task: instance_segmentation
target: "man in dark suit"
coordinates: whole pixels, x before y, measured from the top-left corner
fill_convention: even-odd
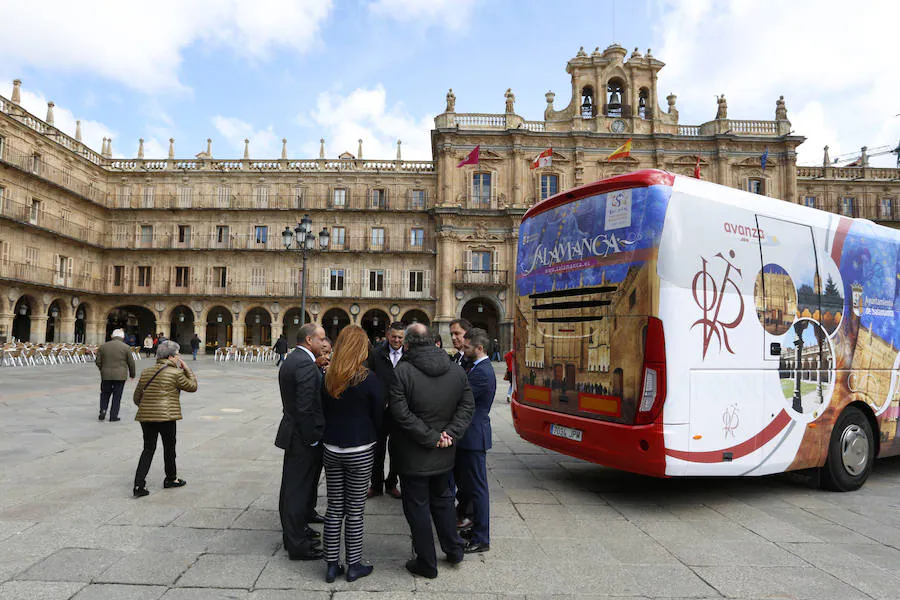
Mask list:
[[[400,322],[394,322],[389,327],[386,340],[372,349],[369,358],[369,369],[374,371],[382,387],[385,400],[385,412],[375,454],[370,487],[368,494],[369,498],[380,495],[384,492],[397,499],[401,498],[401,493],[398,487],[398,478],[391,461],[387,477],[384,476],[384,465],[388,447],[388,437],[390,433],[390,415],[387,409],[387,401],[394,378],[394,370],[399,362],[403,357],[404,324]]]
[[[279,511],[282,525],[284,547],[292,560],[317,560],[324,556],[314,537],[320,535],[307,526],[314,511],[318,483],[322,468],[322,447],[320,443],[324,430],[324,419],[320,394],[322,375],[316,361],[325,339],[325,330],[313,324],[304,324],[298,333],[299,345],[284,361],[279,371],[279,384],[283,406],[283,415],[274,444],[285,451],[279,502]]]
[[[457,364],[467,370],[471,366],[463,351],[465,344],[464,335],[473,328],[472,323],[465,319],[459,318],[451,321],[449,327],[452,343],[456,353],[451,355],[451,359]]]
[[[465,335],[464,353],[473,366],[468,371],[468,381],[474,397],[475,409],[471,424],[458,444],[454,475],[458,490],[458,499],[462,505],[471,502],[473,509],[472,527],[469,531],[469,540],[465,548],[465,553],[484,552],[490,549],[489,491],[486,466],[486,451],[492,447],[492,434],[489,414],[496,391],[496,378],[486,350],[490,343],[487,332],[479,328],[471,328]]]

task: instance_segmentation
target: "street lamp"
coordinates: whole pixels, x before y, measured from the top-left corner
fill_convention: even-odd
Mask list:
[[[300,317],[305,323],[306,307],[307,265],[308,253],[315,249],[316,238],[312,235],[312,221],[308,214],[305,214],[294,230],[287,226],[282,233],[282,238],[285,250],[295,249],[301,252],[302,258],[301,303]],[[327,250],[331,238],[327,227],[323,227],[318,236],[319,249]]]

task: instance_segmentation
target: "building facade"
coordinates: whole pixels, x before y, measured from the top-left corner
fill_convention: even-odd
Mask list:
[[[247,146],[242,159],[214,159],[210,146],[193,159],[177,159],[173,139],[167,157],[144,158],[141,144],[135,159],[113,159],[109,140],[98,153],[54,126],[52,102],[43,120],[20,107],[21,82],[15,81],[10,99],[0,97],[0,340],[101,342],[118,325],[139,337],[158,331],[184,343],[196,332],[207,346],[269,344],[283,332],[292,341],[304,319],[321,324],[332,337],[347,323],[360,323],[374,338],[393,320],[428,322],[446,335],[449,320],[462,316],[485,328],[508,349],[512,340],[515,257],[519,222],[529,206],[559,191],[639,168],[658,168],[691,176],[698,164],[703,179],[847,215],[864,217],[891,225],[898,221],[899,169],[844,167],[797,167],[796,148],[805,139],[792,131],[783,98],[775,101],[774,120],[729,120],[725,96],[719,97],[713,119],[699,125],[681,125],[673,93],[661,108],[656,76],[664,64],[651,55],[614,46],[588,54],[582,49],[566,66],[572,82],[568,105],[557,109],[553,92],[547,92],[544,119],[530,122],[516,113],[514,92],[506,90],[502,112],[456,113],[452,90],[431,134],[432,161],[404,161],[399,141],[395,158],[374,161],[348,152],[328,159],[322,140],[318,159],[288,159],[286,143],[280,159],[252,160]],[[315,233],[327,227],[331,243],[308,254],[307,315],[300,315],[301,254],[282,245],[282,229],[293,226],[308,213]],[[609,154],[629,138],[633,145],[629,157],[608,161]],[[552,166],[530,169],[534,157],[552,147]],[[477,145],[480,149],[479,163],[456,167]]]

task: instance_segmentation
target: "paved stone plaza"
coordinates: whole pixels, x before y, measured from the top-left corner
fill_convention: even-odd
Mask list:
[[[200,391],[182,396],[185,419],[178,425],[179,474],[190,482],[183,489],[163,490],[161,446],[148,479],[149,496],[138,500],[131,497],[132,478],[142,443],[128,382],[120,423],[97,422],[98,373],[92,364],[0,369],[0,598],[7,600],[295,599],[584,597],[699,598],[900,598],[900,460],[881,461],[862,491],[848,494],[823,493],[801,478],[655,480],[617,472],[541,450],[519,439],[512,427],[502,380],[493,413],[495,444],[489,455],[492,501],[492,550],[468,557],[460,567],[443,566],[437,580],[414,579],[402,566],[412,549],[400,502],[385,496],[367,503],[365,557],[375,565],[373,576],[353,582],[324,583],[322,562],[290,562],[281,548],[277,501],[282,456],[272,443],[280,412],[275,369],[266,364],[223,365],[207,359],[196,362]]]

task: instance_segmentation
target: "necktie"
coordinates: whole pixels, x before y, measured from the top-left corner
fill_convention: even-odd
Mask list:
[[[400,358],[400,355],[399,350],[392,350],[391,352],[391,356],[392,366],[395,367]]]

